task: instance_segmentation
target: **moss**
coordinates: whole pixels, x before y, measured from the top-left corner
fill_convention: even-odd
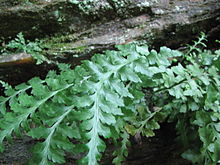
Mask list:
[[[73,34],[69,35],[56,34],[58,35],[51,37],[49,37],[43,40],[43,43],[46,45],[52,45],[62,43],[66,43],[75,41],[77,38],[78,37]]]
[[[78,53],[82,53],[87,49],[89,48],[86,46],[80,46],[73,49]]]
[[[91,49],[87,46],[77,46],[79,47],[74,46],[74,40],[78,39],[73,35],[58,35],[60,36],[56,36],[45,39],[42,42],[42,47],[46,48],[45,49],[45,52],[50,55],[58,56],[67,54],[69,55],[71,54],[75,56],[76,57],[78,57],[78,54],[83,54],[89,50]]]

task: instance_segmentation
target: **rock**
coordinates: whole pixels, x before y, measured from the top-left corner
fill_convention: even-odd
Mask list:
[[[79,59],[86,59],[94,53],[113,48],[114,45],[119,44],[124,44],[135,41],[146,42],[156,48],[165,45],[172,48],[177,48],[185,45],[193,40],[202,31],[208,34],[211,43],[220,36],[220,29],[219,25],[220,21],[220,4],[217,0],[199,1],[194,1],[184,0],[182,1],[169,1],[169,5],[162,5],[166,2],[157,3],[153,3],[142,11],[141,6],[139,9],[140,13],[138,15],[129,10],[131,17],[127,18],[120,17],[120,14],[115,15],[115,19],[109,20],[106,22],[100,23],[94,22],[95,25],[80,31],[56,38],[57,37],[51,37],[50,39],[46,39],[45,42],[49,47],[48,54],[58,56],[56,55],[72,57],[73,63]],[[136,8],[131,5],[126,7]]]
[[[33,58],[30,54],[23,53],[19,53],[17,54],[13,54],[2,56],[0,56],[0,67],[6,66],[5,67],[9,66],[18,65],[29,63],[34,63],[34,59]]]
[[[219,17],[220,4],[218,0],[201,0],[197,1],[185,0],[127,0],[120,1],[108,0],[100,0],[92,1],[86,0],[83,2],[75,0],[49,0],[51,1],[42,0],[40,1],[30,1],[30,3],[25,3],[8,7],[4,6],[0,7],[0,36],[5,37],[13,36],[22,31],[26,37],[33,38],[41,37],[59,32],[64,33],[64,32],[72,34],[72,35],[83,34],[83,38],[88,37],[85,40],[77,39],[78,42],[88,41],[85,43],[96,42],[93,44],[102,44],[104,43],[95,40],[101,39],[108,34],[109,40],[104,44],[111,43],[122,43],[127,40],[140,38],[145,39],[155,34],[155,31],[165,33],[165,31],[173,34],[165,34],[173,37],[182,31],[182,33],[188,33],[189,36],[197,34],[201,30],[206,31],[210,30],[219,24],[219,21],[214,20]],[[95,34],[88,35],[91,30]],[[6,3],[6,0],[2,0],[0,3]],[[186,26],[188,31],[185,30]],[[109,36],[112,33],[112,37]]]
[[[0,36],[6,38],[15,36],[19,32],[24,32],[25,38],[32,39],[40,36],[45,48],[42,54],[52,61],[66,62],[75,65],[79,64],[81,60],[90,58],[94,53],[101,52],[107,49],[113,49],[115,44],[124,44],[135,41],[148,43],[153,49],[163,45],[173,48],[183,47],[194,39],[202,31],[209,35],[210,45],[215,45],[214,40],[220,38],[220,5],[219,0],[198,0],[194,1],[190,0],[127,0],[120,1],[108,0],[83,1],[63,0],[42,0],[38,1],[34,0],[30,0],[28,4],[20,0],[12,1],[0,0],[0,4],[5,4],[0,7]],[[2,69],[0,65],[0,72],[1,76],[5,74],[12,75],[6,68]],[[32,64],[34,68],[40,69]],[[21,66],[15,69],[19,70]]]

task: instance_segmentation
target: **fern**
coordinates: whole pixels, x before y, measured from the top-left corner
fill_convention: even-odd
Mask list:
[[[122,161],[126,160],[126,158],[128,155],[128,150],[127,148],[129,144],[130,146],[129,138],[129,134],[125,131],[123,131],[121,136],[122,138],[121,142],[119,143],[116,142],[116,145],[117,143],[120,147],[119,146],[117,150],[114,150],[116,151],[112,154],[115,156],[116,156],[113,160],[112,162],[117,165],[120,164],[121,164]]]
[[[1,49],[1,53],[4,55],[10,54],[15,52],[16,53],[26,53],[30,54],[33,58],[34,59],[36,60],[36,65],[44,63],[42,62],[52,63],[46,57],[42,55],[43,49],[42,43],[41,41],[36,39],[34,42],[32,42],[28,40],[25,39],[23,33],[21,32],[17,34],[16,38],[12,40],[6,45],[2,48]]]
[[[160,122],[162,122],[167,118],[173,122],[177,122],[177,130],[179,133],[179,138],[185,145],[186,151],[183,155],[186,159],[195,158],[191,161],[209,164],[218,162],[220,159],[218,156],[219,148],[219,94],[220,80],[219,75],[219,51],[213,54],[209,51],[197,50],[198,42],[185,54],[165,47],[161,47],[159,53],[154,50],[149,51],[148,46],[140,46],[135,44],[123,45],[117,46],[118,51],[106,51],[105,54],[95,54],[90,61],[83,61],[81,66],[77,66],[73,71],[67,64],[59,64],[60,72],[50,71],[45,80],[34,78],[26,83],[13,88],[8,84],[1,82],[5,88],[5,96],[0,97],[1,103],[1,109],[2,117],[0,121],[0,142],[2,143],[5,139],[9,139],[14,135],[27,135],[32,137],[41,141],[33,149],[33,157],[29,164],[35,164],[46,165],[56,163],[65,163],[65,153],[68,152],[73,154],[77,152],[84,152],[82,159],[77,162],[80,164],[85,164],[94,165],[98,164],[106,147],[105,141],[111,138],[117,148],[113,154],[115,157],[113,161],[114,164],[121,164],[125,159],[128,154],[129,136],[145,136],[149,137],[154,136],[154,130],[160,128]],[[196,144],[191,148],[187,144],[194,140],[201,142]],[[206,131],[211,132],[212,137],[207,137]],[[182,64],[181,60],[177,63],[178,59],[186,59]],[[201,156],[192,156],[192,153],[196,153]],[[198,41],[201,46],[203,38]],[[184,58],[188,55],[191,58]]]

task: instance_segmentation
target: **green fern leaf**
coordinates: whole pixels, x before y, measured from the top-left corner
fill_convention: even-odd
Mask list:
[[[52,127],[46,129],[46,128],[38,128],[37,130],[33,131],[33,130],[28,134],[32,136],[34,135],[35,137],[36,131],[40,131],[39,129],[41,129],[41,132],[39,133],[43,134],[46,133],[46,135],[43,135],[46,137],[44,142],[42,143],[42,147],[40,147],[40,150],[39,150],[34,151],[40,153],[41,160],[39,163],[39,165],[46,165],[50,163],[48,161],[50,160],[55,163],[64,163],[65,161],[64,157],[64,153],[63,151],[59,149],[59,151],[55,148],[62,148],[65,150],[71,150],[69,149],[73,148],[72,143],[68,142],[67,139],[58,140],[58,137],[54,138],[54,135],[56,132],[61,123],[70,112],[73,111],[73,106],[69,107],[64,107],[63,114],[58,117],[57,118],[55,123],[54,123]],[[40,138],[41,134],[40,136],[38,134],[37,138]]]
[[[129,139],[129,135],[128,133],[124,131],[122,135],[121,134],[122,139],[121,143],[118,144],[120,145],[119,148],[115,151],[114,151],[113,155],[116,156],[113,160],[112,163],[116,164],[117,165],[121,165],[122,163],[128,155],[128,150],[127,146],[131,145],[130,144]]]

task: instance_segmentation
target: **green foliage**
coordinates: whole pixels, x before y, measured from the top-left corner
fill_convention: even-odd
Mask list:
[[[136,44],[122,45],[117,46],[118,51],[107,51],[103,54],[95,54],[90,61],[86,60],[72,71],[67,64],[59,64],[60,72],[50,71],[45,80],[34,78],[24,84],[17,85],[14,89],[6,83],[1,82],[5,88],[5,96],[0,96],[2,118],[0,118],[0,143],[16,135],[27,135],[40,140],[33,150],[33,157],[29,164],[45,165],[65,163],[65,153],[84,153],[82,159],[77,162],[83,164],[95,165],[99,162],[106,147],[105,141],[110,138],[115,147],[113,163],[119,165],[125,160],[128,154],[129,136],[154,136],[154,130],[160,128],[160,123],[166,119],[177,123],[176,128],[179,135],[178,137],[184,146],[185,150],[183,157],[195,163],[213,165],[220,161],[220,123],[220,79],[219,75],[220,65],[220,51],[212,52],[196,48],[205,40],[203,35],[186,54],[162,46],[159,51],[149,50],[147,46],[141,46]],[[0,149],[3,150],[3,144]]]
[[[43,48],[42,50],[41,43],[39,40],[35,40],[34,42],[28,41],[30,40],[25,40],[25,39],[22,33],[20,32],[15,39],[10,41],[5,47],[1,49],[1,53],[4,55],[5,55],[9,54],[13,52],[14,53],[24,53],[31,54],[34,59],[36,60],[36,64],[40,64],[44,62],[44,61],[48,61],[42,54]]]

